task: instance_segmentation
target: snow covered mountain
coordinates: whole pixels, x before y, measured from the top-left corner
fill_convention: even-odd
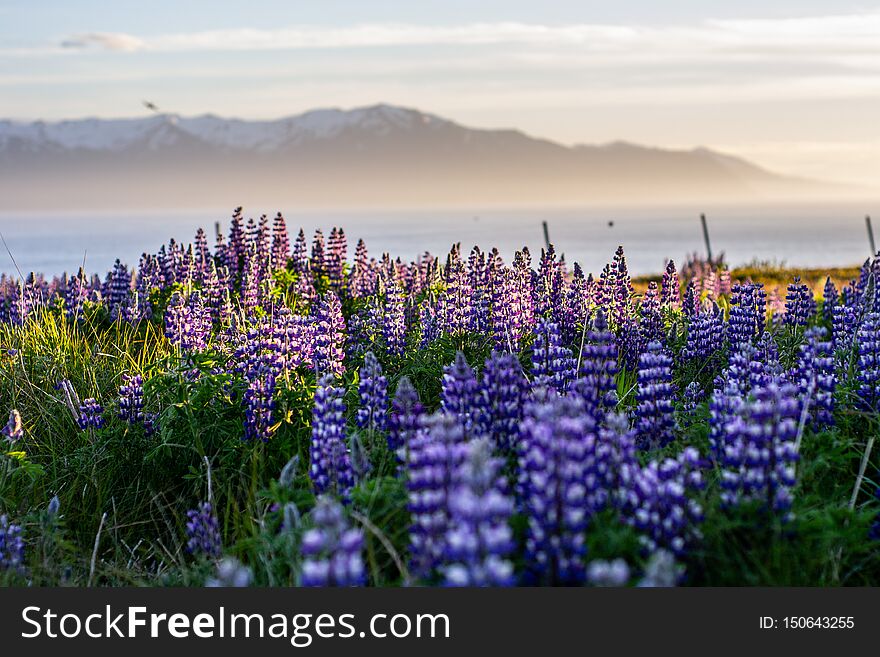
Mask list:
[[[195,117],[157,115],[146,118],[109,120],[95,119],[31,123],[0,120],[0,208],[201,207],[248,204],[264,207],[314,206],[503,205],[712,199],[749,200],[816,193],[825,187],[775,175],[745,161],[702,148],[686,151],[654,149],[622,142],[571,148],[512,130],[471,129],[431,114],[387,104],[349,110],[323,109],[273,121],[247,121],[207,115]]]

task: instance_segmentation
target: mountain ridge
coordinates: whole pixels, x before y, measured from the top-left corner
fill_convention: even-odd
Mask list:
[[[751,200],[829,192],[835,187],[773,173],[744,159],[702,147],[685,150],[657,148],[622,141],[568,146],[514,129],[475,129],[416,109],[380,104],[352,109],[323,108],[273,120],[226,119],[213,114],[185,117],[173,114],[123,119],[90,118],[53,122],[0,120],[0,192],[11,207],[138,205],[152,207],[244,202],[316,205],[498,204],[694,200],[713,198]]]

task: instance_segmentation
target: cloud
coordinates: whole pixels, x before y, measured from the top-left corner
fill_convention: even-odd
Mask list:
[[[71,36],[63,41],[63,47],[77,49],[96,47],[117,51],[145,50],[166,52],[369,48],[396,47],[520,45],[538,51],[591,53],[595,55],[693,57],[702,55],[753,56],[782,55],[835,55],[880,53],[880,12],[785,19],[707,20],[696,24],[666,26],[590,24],[550,25],[511,22],[479,23],[445,26],[402,24],[369,24],[335,27],[305,25],[266,30],[248,28],[177,33],[141,37],[114,33],[90,33]]]
[[[139,38],[128,34],[120,33],[86,33],[71,36],[61,42],[61,48],[80,50],[96,47],[102,49],[113,51],[133,51],[141,49],[145,46],[145,42]]]

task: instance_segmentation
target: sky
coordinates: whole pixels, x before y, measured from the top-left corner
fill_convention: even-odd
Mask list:
[[[880,3],[807,0],[674,1],[434,0],[323,0],[319,2],[162,0],[101,2],[68,0],[0,1],[0,117],[24,120],[137,116],[147,113],[141,102],[148,99],[164,111],[187,115],[210,113],[238,118],[277,118],[320,107],[354,107],[383,102],[418,108],[473,127],[513,128],[570,145],[624,140],[655,146],[681,148],[707,146],[740,155],[776,171],[832,181],[853,182],[880,187]]]

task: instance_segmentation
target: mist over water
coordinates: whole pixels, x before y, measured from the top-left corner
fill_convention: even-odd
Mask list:
[[[599,272],[620,243],[624,246],[631,271],[636,274],[659,273],[668,257],[680,262],[691,252],[705,253],[698,208],[519,209],[515,210],[313,211],[290,212],[282,208],[292,240],[302,225],[310,242],[315,228],[322,227],[327,235],[333,225],[345,228],[351,258],[357,239],[362,237],[375,258],[385,251],[410,260],[426,250],[444,257],[453,242],[460,241],[465,254],[476,244],[485,250],[497,246],[508,263],[515,250],[525,245],[532,249],[535,263],[543,245],[542,220],[548,221],[551,240],[570,262],[579,261],[586,271]],[[87,272],[107,272],[117,257],[134,267],[143,251],[156,252],[170,237],[188,244],[200,225],[209,234],[209,244],[214,244],[214,223],[220,220],[222,232],[227,233],[229,213],[226,209],[182,212],[92,213],[0,213],[0,230],[20,272],[37,271],[49,275],[74,272],[85,262]],[[759,260],[806,267],[827,267],[860,264],[870,254],[863,216],[871,207],[840,205],[706,208],[714,253],[724,251],[731,266]],[[16,274],[16,268],[5,247],[0,246],[0,272]],[[245,217],[268,213],[271,219],[276,209],[246,210]]]

